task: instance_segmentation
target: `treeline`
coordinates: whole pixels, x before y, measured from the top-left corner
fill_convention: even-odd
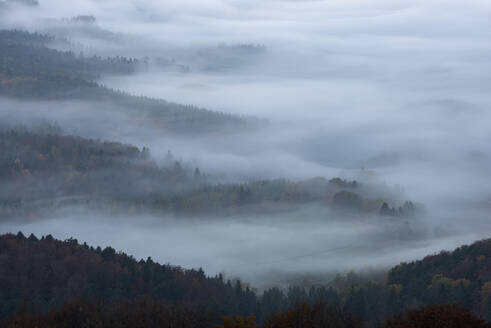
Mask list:
[[[169,306],[161,302],[146,298],[142,300],[128,302],[104,304],[93,302],[76,301],[65,304],[62,308],[52,310],[45,314],[31,314],[27,312],[22,312],[7,320],[2,324],[7,328],[41,328],[74,327],[97,328],[133,328],[137,327],[154,328],[170,327],[195,328],[205,327],[220,328],[258,328],[254,316],[243,317],[239,316],[221,318],[223,323],[211,325],[212,321],[201,309],[176,307]],[[406,311],[403,315],[398,315],[384,323],[380,328],[491,328],[491,323],[487,323],[460,306],[453,304],[444,304],[440,305],[432,305]],[[349,314],[336,307],[328,306],[324,303],[317,303],[311,307],[305,303],[301,303],[287,311],[276,314],[260,327],[272,328],[363,328],[363,323]]]
[[[81,100],[94,102],[94,106],[100,106],[101,102],[107,105],[115,111],[122,111],[131,118],[148,127],[159,128],[161,132],[194,134],[227,132],[236,132],[260,127],[265,125],[265,121],[252,117],[244,117],[212,111],[192,106],[176,104],[162,100],[145,97],[139,97],[105,87],[96,82],[101,74],[126,74],[133,73],[140,64],[139,60],[119,56],[107,58],[96,56],[89,57],[77,56],[71,52],[64,52],[49,48],[49,43],[53,40],[50,36],[13,30],[0,30],[0,96],[18,99],[35,100]]]
[[[3,218],[11,216],[34,216],[37,211],[55,206],[76,204],[77,201],[85,205],[92,200],[110,204],[112,199],[118,203],[132,202],[153,195],[164,197],[174,196],[197,187],[203,180],[203,176],[176,161],[160,167],[150,158],[148,148],[139,149],[136,147],[115,142],[105,142],[71,136],[32,133],[28,131],[0,130],[0,178],[2,182],[0,189],[0,213]]]
[[[257,300],[255,294],[246,286],[239,281],[225,281],[223,276],[207,277],[202,270],[188,270],[175,266],[158,264],[150,258],[139,261],[128,255],[117,252],[111,246],[103,249],[90,247],[86,244],[80,244],[74,239],[59,241],[48,235],[40,239],[33,235],[26,238],[20,233],[16,235],[4,235],[0,237],[0,317],[5,318],[25,306],[34,311],[45,311],[62,306],[64,302],[79,298],[108,302],[117,301],[134,300],[140,297],[148,297],[164,301],[169,304],[200,307],[215,318],[231,314],[246,315],[257,312]]]
[[[0,58],[0,71],[4,76],[4,80],[11,78],[46,77],[55,76],[64,77],[77,77],[90,80],[100,77],[100,74],[128,74],[136,72],[139,62],[137,59],[118,56],[103,58],[99,56],[85,57],[76,55],[70,51],[60,51],[49,48],[49,45],[55,41],[54,37],[47,35],[36,33],[31,33],[18,30],[0,30],[0,46],[2,50]]]
[[[64,304],[61,308],[54,308],[46,313],[34,314],[24,309],[11,318],[0,322],[0,327],[11,328],[50,328],[65,327],[76,328],[80,327],[89,328],[134,328],[138,327],[151,328],[176,327],[185,328],[209,328],[213,322],[210,317],[200,306],[174,306],[168,305],[161,301],[156,301],[150,298],[143,298],[142,300],[106,303],[102,302],[78,300]]]
[[[299,181],[293,181],[285,179],[258,180],[240,184],[228,184],[206,185],[185,195],[174,199],[174,208],[176,212],[188,215],[196,215],[206,213],[211,215],[222,212],[225,208],[230,215],[240,214],[245,211],[268,212],[291,210],[307,204],[315,204],[329,208],[341,215],[346,214],[351,215],[374,214],[388,215],[382,212],[388,201],[385,193],[378,194],[376,188],[372,189],[369,185],[350,181],[342,180],[338,178],[329,179],[318,177]],[[424,206],[406,200],[399,208],[395,216],[408,219],[424,215]],[[398,199],[392,199],[391,203],[396,203]]]
[[[222,275],[208,278],[202,270],[188,270],[169,265],[161,265],[150,259],[139,261],[110,247],[103,249],[80,244],[74,238],[59,242],[49,235],[39,239],[33,235],[27,237],[19,233],[0,236],[0,318],[10,323],[10,327],[28,327],[28,323],[37,323],[38,327],[55,327],[57,321],[78,322],[100,322],[99,327],[106,327],[110,321],[117,327],[129,327],[125,323],[138,323],[138,319],[151,323],[134,326],[158,327],[169,321],[185,326],[208,326],[224,316],[222,327],[254,327],[258,324],[268,327],[291,327],[292,322],[298,322],[292,327],[362,327],[361,322],[366,327],[433,327],[421,325],[402,325],[415,320],[433,320],[443,313],[446,318],[453,312],[455,323],[460,316],[476,324],[468,327],[485,327],[480,318],[491,321],[491,288],[490,275],[491,239],[464,246],[451,253],[446,252],[411,263],[398,265],[390,271],[386,282],[374,282],[352,274],[338,277],[327,286],[306,288],[292,286],[286,290],[275,288],[267,289],[260,297],[241,281],[226,281]],[[423,307],[420,312],[409,311],[429,304],[460,304],[452,307]]]
[[[182,216],[234,215],[253,212],[262,213],[274,211],[290,210],[305,204],[316,204],[340,211],[363,214],[377,214],[387,201],[386,193],[373,190],[364,184],[335,178],[330,180],[317,178],[301,181],[292,181],[281,179],[254,181],[243,183],[216,184],[198,168],[188,166],[178,161],[169,153],[164,162],[158,165],[150,156],[150,150],[114,142],[106,142],[61,134],[61,128],[46,123],[38,126],[34,132],[28,129],[0,128],[0,177],[2,184],[0,191],[0,213],[4,218],[18,216],[34,216],[43,210],[70,205],[79,205],[113,210],[148,211],[156,214],[169,213]],[[419,214],[418,206],[407,201],[396,214],[409,219]]]
[[[366,326],[375,327],[381,324],[386,320],[407,310],[431,304],[457,303],[479,316],[491,322],[491,239],[476,242],[469,246],[463,246],[452,252],[445,252],[427,257],[422,260],[410,263],[402,263],[390,270],[385,281],[366,279],[353,273],[337,277],[327,286],[305,288],[292,286],[286,291],[276,288],[270,289],[263,293],[261,306],[262,312],[267,318],[271,313],[284,311],[295,304],[304,301],[311,304],[321,301],[327,304],[340,305],[345,311],[363,319]]]

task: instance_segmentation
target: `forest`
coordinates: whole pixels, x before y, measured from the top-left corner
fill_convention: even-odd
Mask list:
[[[490,96],[491,38],[491,7],[488,1],[335,0],[325,1],[277,0],[133,0],[129,1],[107,0],[0,0],[0,328],[485,328],[491,328],[491,203]]]
[[[122,57],[103,58],[99,56],[88,57],[78,56],[69,51],[64,52],[47,47],[54,38],[48,35],[15,30],[0,30],[0,96],[26,100],[82,100],[94,102],[94,106],[110,105],[113,111],[123,111],[133,119],[137,119],[143,123],[160,129],[162,133],[202,134],[253,129],[266,125],[266,120],[253,117],[245,117],[203,109],[190,105],[182,105],[148,97],[133,95],[101,85],[97,80],[101,75],[128,74],[135,72],[142,63],[138,59]]]
[[[171,213],[180,216],[204,216],[223,215],[228,216],[246,213],[277,212],[307,204],[319,204],[338,211],[358,214],[369,213],[409,219],[421,215],[424,211],[423,205],[401,199],[389,189],[380,191],[373,186],[337,178],[326,179],[321,177],[298,181],[290,181],[286,179],[262,180],[239,183],[221,183],[196,167],[191,167],[175,159],[170,151],[161,165],[151,158],[151,150],[114,142],[87,139],[62,134],[57,126],[44,122],[31,130],[21,127],[0,131],[0,177],[3,182],[0,197],[1,205],[0,210],[4,219],[10,217],[35,216],[50,209],[73,205],[79,205],[117,210],[124,208],[133,212]]]
[[[401,264],[390,269],[386,275],[374,280],[352,273],[339,276],[326,286],[309,287],[291,286],[286,290],[275,288],[265,290],[260,296],[253,287],[237,279],[232,281],[221,275],[210,277],[201,269],[195,270],[157,263],[150,258],[138,260],[111,247],[93,247],[72,238],[64,241],[56,240],[50,235],[39,237],[20,232],[16,235],[8,234],[0,236],[0,316],[7,327],[26,327],[38,321],[42,326],[57,325],[80,325],[85,322],[90,327],[108,327],[113,323],[119,327],[141,326],[158,327],[176,324],[185,327],[205,327],[222,322],[225,327],[288,327],[298,320],[307,320],[300,327],[406,327],[402,315],[407,310],[420,308],[424,311],[453,312],[456,317],[464,316],[466,327],[486,327],[479,317],[491,320],[491,240],[485,240],[426,257],[419,261]],[[458,311],[423,307],[436,304],[458,304]],[[420,320],[427,320],[425,315],[420,315]],[[408,311],[410,319],[415,315]]]

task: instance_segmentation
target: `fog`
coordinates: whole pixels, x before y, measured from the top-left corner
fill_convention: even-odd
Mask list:
[[[5,223],[0,226],[2,230],[32,232],[38,236],[52,234],[57,238],[64,239],[75,236],[80,242],[85,241],[91,245],[110,246],[146,260],[149,255],[156,261],[187,267],[201,267],[210,275],[222,273],[229,278],[240,277],[259,289],[273,285],[284,286],[290,279],[311,278],[315,283],[326,282],[336,273],[344,273],[350,270],[383,270],[403,260],[407,261],[419,259],[429,254],[487,237],[489,230],[475,230],[478,220],[481,228],[490,228],[486,218],[477,216],[474,228],[460,226],[458,221],[450,220],[444,224],[433,222],[411,222],[411,226],[389,219],[358,217],[345,218],[320,208],[306,208],[280,216],[247,216],[224,219],[192,219],[148,216],[132,217],[121,215],[110,218],[97,213],[87,214],[85,209],[70,208],[63,213],[58,213],[41,224],[37,222]]]
[[[154,126],[138,124],[135,117],[115,105],[71,100],[29,101],[0,98],[0,117],[3,123],[31,125],[43,120],[59,123],[64,133],[149,147],[153,158],[160,163],[170,149],[182,160],[225,182],[280,178],[296,180],[319,176],[344,178],[390,186],[401,186],[406,198],[425,204],[427,215],[408,224],[374,215],[343,219],[323,208],[306,206],[287,213],[201,220],[145,215],[130,218],[104,213],[88,213],[78,207],[51,214],[50,219],[2,223],[0,231],[51,234],[59,238],[74,237],[94,245],[109,245],[139,257],[148,257],[186,267],[203,267],[207,273],[240,276],[260,287],[281,282],[273,277],[341,272],[352,269],[383,268],[490,236],[491,187],[487,180],[491,173],[490,127],[491,43],[491,3],[485,0],[451,1],[273,0],[100,1],[80,0],[64,4],[54,0],[40,0],[39,7],[12,3],[1,13],[0,27],[25,29],[55,34],[54,48],[105,56],[148,57],[149,64],[133,74],[100,77],[98,83],[117,90],[239,115],[250,115],[269,120],[265,127],[223,135],[218,133],[200,137],[169,134]],[[95,22],[73,22],[68,19],[82,15],[95,16]],[[400,237],[405,228],[415,232],[411,238]],[[159,58],[173,64],[158,66]]]

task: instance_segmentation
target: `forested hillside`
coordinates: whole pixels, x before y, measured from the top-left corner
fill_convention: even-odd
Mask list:
[[[246,129],[256,128],[263,125],[264,121],[251,117],[242,117],[204,109],[193,106],[176,104],[162,100],[135,96],[115,90],[110,89],[97,83],[97,79],[102,75],[121,74],[130,74],[136,71],[141,64],[138,59],[119,57],[103,58],[98,56],[88,57],[78,56],[71,52],[64,52],[49,48],[53,38],[47,35],[13,30],[0,30],[0,96],[26,100],[80,100],[94,102],[93,107],[100,106],[101,102],[112,107],[115,112],[123,112],[141,124],[160,129],[162,133],[182,133],[189,134],[212,133],[231,131],[237,132]]]
[[[113,248],[94,248],[71,239],[62,242],[47,236],[39,240],[33,235],[27,238],[20,234],[16,235],[3,235],[0,239],[0,316],[4,318],[13,313],[26,302],[35,310],[46,310],[61,306],[64,302],[79,298],[101,301],[117,301],[132,300],[145,296],[165,301],[170,304],[194,305],[212,313],[214,318],[218,318],[222,315],[237,314],[249,314],[257,311],[256,296],[247,286],[243,286],[240,281],[233,282],[224,280],[222,276],[206,277],[202,270],[188,270],[170,265],[161,265],[149,259],[139,261],[125,254],[116,252]]]
[[[491,33],[491,1],[331,0],[167,0],[0,0],[0,328],[487,328],[491,328],[491,149],[491,96]]]
[[[121,310],[136,321],[135,314],[156,311],[164,320],[182,320],[184,326],[195,320],[207,320],[207,324],[218,321],[221,316],[254,316],[253,322],[266,323],[271,327],[284,327],[272,324],[272,318],[278,323],[291,320],[289,316],[305,315],[329,318],[340,323],[337,327],[356,327],[356,322],[361,319],[366,327],[375,327],[395,315],[401,314],[406,310],[428,304],[456,303],[482,317],[491,320],[491,285],[489,273],[491,252],[491,240],[483,240],[456,250],[431,256],[419,261],[394,267],[389,273],[387,282],[376,282],[352,274],[338,277],[327,286],[310,288],[290,287],[287,291],[277,288],[267,290],[261,295],[257,295],[246,285],[238,281],[226,281],[223,276],[207,277],[202,270],[188,270],[168,265],[161,265],[149,259],[139,261],[110,247],[103,249],[81,244],[75,239],[59,241],[48,235],[40,239],[33,235],[27,237],[20,233],[16,235],[8,234],[0,237],[0,313],[4,320],[23,308],[24,315],[38,311],[55,311],[47,318],[56,319],[56,310],[65,304],[64,317],[81,319],[73,313],[73,308],[81,305],[70,303],[80,298],[89,301],[83,307],[87,311],[79,315],[95,316],[100,320],[115,320],[114,314]],[[298,308],[289,315],[285,312],[304,302],[315,307]],[[181,309],[169,316],[169,306],[176,306]],[[137,304],[129,307],[121,302],[132,302],[139,299]],[[194,315],[180,316],[181,311],[190,311]],[[103,300],[108,306],[96,305]],[[324,304],[328,308],[318,307],[314,304]],[[459,270],[465,267],[471,268],[464,272]],[[159,305],[162,300],[168,305]]]
[[[122,203],[126,201],[137,203],[139,199],[147,197],[153,194],[163,198],[179,194],[199,186],[201,176],[192,170],[184,167],[178,162],[171,163],[167,166],[159,167],[149,158],[149,150],[113,142],[104,142],[71,136],[39,134],[11,130],[0,132],[0,176],[3,182],[0,191],[2,217],[34,214],[41,209],[80,203],[87,205],[90,201],[101,202],[110,206],[111,201]]]
[[[423,213],[422,206],[408,201],[403,201],[388,188],[378,189],[366,184],[334,178],[330,180],[323,178],[316,178],[300,181],[281,179],[253,181],[245,183],[232,183],[218,184],[198,168],[189,166],[174,159],[170,152],[164,163],[157,164],[152,158],[148,148],[139,149],[134,146],[64,135],[57,128],[46,123],[39,131],[7,128],[0,130],[0,177],[3,182],[0,192],[0,212],[3,218],[25,216],[35,217],[44,211],[70,205],[80,205],[111,210],[130,210],[134,213],[145,211],[160,214],[173,214],[181,216],[193,216],[234,215],[246,213],[259,213],[278,212],[294,209],[301,205],[316,204],[336,211],[354,214],[370,213],[403,218],[412,218]],[[387,203],[398,205],[390,208]]]
[[[425,303],[459,302],[478,313],[482,313],[491,322],[491,240],[477,242],[468,246],[463,246],[451,252],[445,251],[435,255],[429,256],[420,261],[409,263],[403,263],[390,270],[388,278],[388,284],[401,289],[399,296],[404,303],[412,307]]]
[[[362,319],[369,327],[375,327],[394,315],[400,314],[407,310],[430,304],[439,304],[456,303],[491,322],[491,239],[487,239],[468,246],[463,246],[451,252],[446,251],[426,257],[422,260],[409,263],[403,263],[389,270],[387,279],[378,279],[368,278],[352,273],[337,277],[326,287],[313,287],[307,290],[300,287],[290,287],[287,292],[274,288],[265,292],[262,299],[262,305],[263,313],[270,313],[287,309],[299,301],[306,301],[313,304],[318,301],[322,301],[328,304],[341,304],[344,310]]]

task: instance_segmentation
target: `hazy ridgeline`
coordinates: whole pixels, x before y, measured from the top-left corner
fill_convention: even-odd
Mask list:
[[[487,0],[455,1],[304,1],[296,0],[114,1],[79,0],[64,4],[54,0],[0,0],[0,233],[51,234],[60,240],[73,237],[90,244],[115,247],[139,258],[152,257],[160,262],[204,269],[207,274],[241,278],[262,291],[273,286],[326,284],[337,274],[353,270],[377,276],[391,266],[490,236],[491,187],[488,181],[491,165],[490,103],[491,63],[491,7]]]

